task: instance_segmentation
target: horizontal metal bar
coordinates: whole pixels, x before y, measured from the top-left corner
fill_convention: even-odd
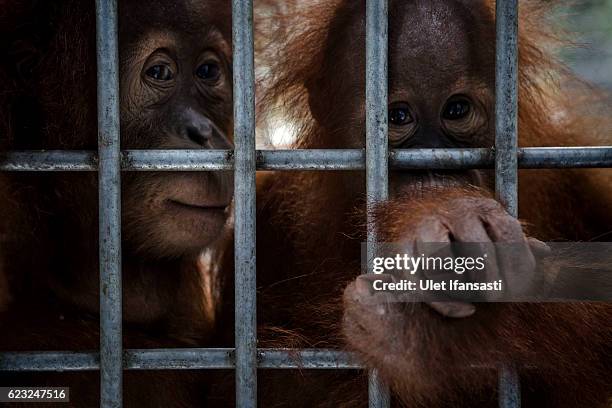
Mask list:
[[[125,349],[123,355],[123,368],[129,370],[149,370],[154,369],[165,370],[200,369],[235,369],[235,353],[233,348],[177,348],[175,349]],[[356,356],[349,352],[330,349],[299,349],[277,348],[257,348],[257,355],[258,368],[267,369],[363,369]],[[99,369],[100,360],[98,351],[75,352],[71,351],[32,351],[30,352],[0,352],[0,371],[93,371]],[[473,364],[466,368],[473,369],[495,369],[495,366],[479,365]],[[526,369],[533,369],[533,366],[525,366]]]
[[[353,354],[342,351],[326,349],[258,349],[258,368],[281,368],[285,369],[290,368],[315,369],[362,369],[362,365],[358,363],[356,358]]]
[[[0,170],[5,171],[96,171],[98,167],[98,157],[96,152],[90,151],[61,151],[18,151],[0,152]]]
[[[124,351],[123,364],[124,369],[134,370],[165,369],[231,369],[235,367],[234,348],[194,348],[192,349],[130,349]],[[362,367],[351,353],[327,349],[275,349],[259,348],[257,352],[258,368],[279,369],[361,369]],[[6,352],[0,353],[0,371],[84,371],[99,370],[100,361],[98,352],[53,352]]]
[[[60,352],[50,351],[48,352],[4,352],[0,353],[0,370],[5,371],[71,371],[94,370],[99,369],[100,360],[98,352],[76,352],[68,351]]]
[[[361,170],[365,169],[365,150],[357,149],[336,150],[332,149],[327,150],[299,149],[292,150],[257,150],[257,168],[260,170]]]
[[[126,150],[122,152],[121,167],[123,171],[201,171],[232,170],[234,161],[233,150]],[[318,150],[297,149],[293,150],[257,150],[257,170],[363,170],[365,166],[365,151],[358,149],[334,150]],[[448,169],[493,168],[495,155],[494,150],[485,148],[473,149],[410,149],[392,150],[389,154],[389,164],[392,169]],[[518,163],[520,168],[532,169],[539,168],[603,168],[612,167],[612,147],[533,147],[518,149]],[[97,156],[95,152],[85,151],[13,151],[0,153],[0,171],[97,171]]]
[[[518,164],[519,168],[602,168],[612,167],[612,147],[540,147],[536,148],[518,148]]]

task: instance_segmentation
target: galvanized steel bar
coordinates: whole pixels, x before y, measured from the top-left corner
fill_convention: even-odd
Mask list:
[[[496,5],[496,92],[495,115],[496,119],[495,150],[495,182],[496,196],[512,216],[518,216],[518,73],[518,0],[497,0]],[[499,372],[498,389],[499,399],[498,403],[500,408],[517,408],[521,406],[520,395],[520,380],[516,367],[507,363],[500,367]]]
[[[23,171],[27,172],[34,171],[97,171],[98,167],[98,157],[96,152],[92,151],[72,151],[56,150],[54,151],[16,151],[0,152],[0,171]]]
[[[230,150],[124,150],[122,154],[121,167],[123,171],[205,171],[232,170],[234,165],[234,152]],[[338,170],[365,170],[365,151],[360,149],[333,150],[313,149],[295,149],[293,150],[257,150],[256,155],[256,166],[258,170],[282,170],[286,171],[319,170],[333,171]],[[495,154],[493,149],[481,148],[453,148],[449,149],[398,149],[389,151],[389,167],[395,169],[473,169],[494,167]],[[612,168],[612,147],[533,147],[518,149],[518,167],[523,169],[560,168]],[[59,151],[22,151],[0,152],[0,171],[95,171],[99,168],[96,152],[86,151]]]
[[[232,170],[234,165],[234,150],[201,150],[150,150],[146,151],[130,150],[124,152],[123,161],[124,170],[135,171],[203,171]]]
[[[499,370],[499,388],[498,403],[500,408],[516,408],[521,406],[520,385],[520,377],[517,368],[513,365],[503,365]]]
[[[165,370],[202,369],[231,369],[235,367],[235,350],[231,348],[177,348],[175,349],[125,349],[123,355],[123,368],[129,370],[145,370],[156,369]],[[267,369],[363,369],[357,358],[353,353],[331,349],[300,349],[278,348],[258,348],[257,353],[258,368]],[[100,366],[99,353],[91,351],[84,352],[66,351],[31,351],[27,352],[0,352],[0,371],[89,371],[98,370]],[[468,365],[465,369],[489,370],[494,367],[484,365]],[[536,367],[528,366],[528,370]]]
[[[122,406],[122,298],[121,275],[121,196],[119,99],[117,5],[116,0],[96,0],[96,14],[97,74],[98,121],[99,189],[99,230],[100,294],[100,353],[101,357],[100,374],[100,406],[104,408],[118,408]]]
[[[367,250],[368,258],[374,256],[376,237],[376,231],[370,219],[370,212],[376,203],[388,198],[388,76],[388,0],[366,0],[366,7],[366,118],[366,189],[368,213]],[[369,372],[368,391],[370,408],[384,408],[389,406],[389,388],[380,381],[376,371]]]
[[[368,205],[371,206],[377,202],[388,198],[388,92],[388,64],[387,60],[388,22],[387,18],[388,6],[387,0],[367,0],[366,23],[367,34],[366,39],[366,169]]]
[[[369,372],[368,381],[368,387],[369,407],[385,408],[390,406],[390,391],[387,385],[383,383],[380,379],[377,370],[373,370]]]
[[[132,370],[171,369],[230,369],[235,367],[234,349],[224,348],[217,349],[159,349],[127,350],[124,354],[124,368]]]
[[[363,365],[359,364],[357,358],[351,353],[336,350],[326,349],[299,349],[295,350],[289,349],[258,349],[259,367],[271,369],[287,369],[291,368],[300,369],[363,369]]]
[[[256,168],[255,153],[254,58],[253,29],[253,0],[232,0],[233,62],[234,126],[235,158],[234,178],[235,194],[235,327],[236,367],[236,403],[238,408],[249,408],[257,406],[257,361],[256,338],[256,282],[255,225],[256,194],[255,181]]]
[[[365,169],[366,154],[364,150],[360,149],[332,150],[314,149],[296,149],[292,150],[279,150],[257,151],[257,168],[261,170],[361,170]]]
[[[169,369],[231,369],[235,367],[235,350],[230,348],[214,348],[208,349],[194,348],[192,349],[133,349],[125,350],[123,364],[124,369],[132,370]],[[328,349],[296,349],[262,348],[257,350],[258,367],[268,369],[362,369],[355,356],[351,353]],[[65,351],[63,352],[10,352],[0,353],[0,371],[90,371],[99,369],[100,363],[98,352],[75,352]]]
[[[497,0],[496,5],[496,30],[497,34],[496,47],[496,85],[495,122],[496,127],[495,142],[496,156],[495,154],[496,196],[513,216],[518,216],[517,192],[518,188],[517,156],[518,140],[517,132],[518,92],[517,74],[518,66],[518,0]]]
[[[96,0],[96,32],[97,52],[98,144],[99,166],[99,236],[100,288],[100,380],[101,384],[100,397],[100,406],[104,408],[118,408],[122,406],[122,297],[121,274],[121,205],[120,139],[118,31],[117,0]]]
[[[535,148],[518,148],[518,162],[519,168],[529,169],[556,168],[608,168],[612,167],[612,147],[539,147]]]
[[[39,352],[36,351],[32,352],[4,352],[0,353],[0,371],[74,371],[95,370],[99,369],[100,361],[98,352],[49,351],[45,351]]]

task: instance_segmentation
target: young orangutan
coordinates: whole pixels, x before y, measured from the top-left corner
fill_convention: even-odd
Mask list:
[[[523,407],[606,407],[612,392],[609,376],[611,372],[612,306],[602,303],[537,304],[463,304],[387,303],[375,308],[368,304],[373,295],[360,275],[360,243],[365,240],[365,178],[362,172],[284,172],[262,175],[259,180],[257,229],[259,346],[328,347],[352,349],[392,387],[395,400],[409,406],[496,406],[497,365],[510,360],[518,365],[523,385]],[[494,2],[482,0],[389,0],[389,144],[390,148],[491,147],[494,143],[495,41]],[[539,243],[528,239],[526,233],[541,240],[590,240],[612,229],[612,172],[605,170],[539,170],[520,172],[520,221],[514,219],[492,197],[492,171],[390,171],[390,200],[380,204],[372,215],[381,242],[512,242],[522,246],[520,258],[534,264]],[[296,16],[285,17],[289,36],[272,62],[272,85],[262,102],[264,112],[280,105],[283,115],[298,126],[296,148],[321,149],[361,148],[365,146],[365,1],[336,0],[299,8]],[[521,146],[607,145],[610,123],[588,109],[595,106],[594,90],[585,87],[558,64],[552,52],[558,41],[549,23],[549,2],[522,1],[520,5],[519,72],[519,134]],[[259,373],[261,406],[366,406],[365,380],[345,372]]]
[[[0,173],[0,294],[2,303],[0,351],[65,350],[95,350],[99,348],[98,200],[97,173]],[[225,231],[233,193],[233,180],[230,172],[145,172],[122,174],[123,336],[125,348],[189,347],[206,345],[213,333],[222,276],[199,265],[201,250],[212,248]],[[227,1],[147,1],[118,1],[121,105],[121,149],[232,149],[231,8]],[[97,150],[95,1],[9,1],[0,8],[0,29],[3,60],[0,66],[0,149],[4,150],[45,149]],[[125,406],[142,407],[201,406],[205,392],[205,382],[198,371],[174,371],[125,372]],[[69,386],[71,406],[88,407],[100,405],[98,372],[24,373],[0,373],[1,386]]]

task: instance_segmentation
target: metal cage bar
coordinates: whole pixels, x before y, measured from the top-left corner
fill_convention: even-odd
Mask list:
[[[123,368],[130,370],[167,369],[179,370],[190,369],[231,369],[236,367],[235,349],[229,348],[189,348],[187,349],[133,349],[125,350],[123,354]],[[264,369],[362,369],[363,367],[352,353],[328,349],[301,349],[261,348],[257,351],[257,367]],[[100,353],[94,352],[48,351],[50,352],[10,352],[2,353],[0,360],[0,370],[5,371],[88,371],[100,369]]]
[[[518,216],[518,203],[517,199],[518,191],[517,153],[518,149],[517,119],[518,107],[518,86],[517,82],[518,60],[518,0],[497,0],[496,5],[496,30],[497,34],[496,47],[496,82],[495,115],[495,147],[496,151],[495,164],[495,181],[496,197],[514,217]]]
[[[236,403],[238,407],[251,408],[257,405],[256,293],[255,214],[256,210],[255,157],[254,53],[253,32],[253,0],[232,0],[233,77],[235,162],[234,167],[234,183],[235,195],[234,202],[235,220],[234,235],[235,257],[235,293]]]
[[[99,198],[100,325],[100,406],[106,408],[120,408],[122,404],[122,300],[121,273],[121,197],[119,95],[118,31],[117,0],[96,0],[96,29],[97,51],[98,144],[99,164],[98,180]]]
[[[235,348],[177,348],[175,349],[125,349],[123,355],[123,369],[132,370],[145,370],[158,369],[162,370],[227,369],[235,368]],[[338,369],[349,370],[364,369],[355,354],[341,350],[323,349],[257,348],[258,369],[284,369],[315,370]],[[81,352],[69,351],[28,351],[26,352],[5,352],[0,354],[0,371],[44,371],[48,372],[71,371],[90,371],[100,369],[100,352],[88,351]],[[484,365],[469,365],[465,369],[483,369],[490,370],[495,367]]]
[[[205,171],[232,170],[234,166],[234,152],[230,150],[123,150],[121,154],[121,171]],[[319,149],[297,149],[293,150],[256,150],[256,170],[323,170],[327,171],[342,170],[365,170],[365,151],[360,149],[329,150]],[[395,169],[469,169],[494,167],[495,153],[493,149],[485,148],[443,148],[438,149],[398,149],[389,151],[389,167]],[[560,168],[612,168],[612,147],[532,147],[518,149],[518,167],[523,169]],[[98,155],[91,151],[59,151],[22,151],[0,152],[0,171],[98,171]]]
[[[495,184],[496,196],[514,218],[518,216],[518,86],[518,0],[497,0],[496,5],[496,77],[495,120]],[[519,408],[521,404],[520,389],[520,379],[517,369],[513,364],[504,362],[499,369],[498,392],[498,403],[500,408]]]
[[[376,232],[369,221],[370,212],[375,204],[388,198],[388,102],[388,0],[366,0],[366,133],[366,141],[365,158],[367,207],[368,211],[367,252],[368,260],[373,256],[376,243]],[[368,379],[368,395],[370,408],[387,408],[390,404],[389,388],[381,382],[376,371],[370,371]]]
[[[517,367],[510,363],[502,365],[499,371],[499,390],[498,403],[500,408],[518,408],[521,406],[520,379],[519,373]]]

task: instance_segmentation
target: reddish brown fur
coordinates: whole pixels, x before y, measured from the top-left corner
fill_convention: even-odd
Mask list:
[[[519,304],[478,306],[475,316],[461,320],[448,320],[422,306],[391,311],[387,318],[377,316],[351,299],[352,285],[341,305],[343,288],[359,273],[360,243],[363,239],[364,177],[358,172],[288,172],[259,177],[258,196],[258,321],[262,327],[259,346],[346,347],[356,351],[369,367],[377,368],[393,387],[397,400],[409,406],[496,406],[495,370],[466,370],[468,363],[494,365],[507,358],[536,369],[521,369],[525,406],[605,407],[612,393],[609,382],[612,309],[606,304],[581,303],[558,305]],[[335,0],[297,9],[286,19],[289,34],[280,57],[274,53],[272,86],[261,100],[262,113],[278,110],[298,126],[298,148],[363,148],[364,98],[364,3]],[[606,145],[611,124],[594,107],[598,106],[598,92],[578,81],[552,55],[555,46],[562,44],[560,33],[550,30],[548,2],[521,2],[519,130],[521,146]],[[520,213],[531,235],[541,239],[589,240],[611,231],[611,173],[606,170],[521,170]],[[342,389],[338,384],[356,379],[348,374],[310,373],[277,376],[261,372],[261,381],[264,406],[364,406],[364,380]],[[392,241],[409,234],[422,217],[443,212],[455,197],[473,196],[480,203],[491,203],[487,194],[469,189],[442,189],[432,194],[421,192],[408,201],[397,196],[377,209],[376,225],[384,238]],[[494,3],[490,1],[466,1],[471,30],[483,55],[476,70],[486,83],[493,83]],[[424,4],[443,7],[444,2],[390,2],[390,31],[403,14],[394,7]],[[417,72],[434,81],[440,70]],[[470,147],[492,146],[491,129],[487,139]],[[347,388],[363,394],[354,398]],[[485,173],[483,187],[491,188]],[[272,396],[265,386],[274,383]],[[562,112],[563,116],[555,119],[553,112]],[[390,96],[395,87],[390,81]]]

